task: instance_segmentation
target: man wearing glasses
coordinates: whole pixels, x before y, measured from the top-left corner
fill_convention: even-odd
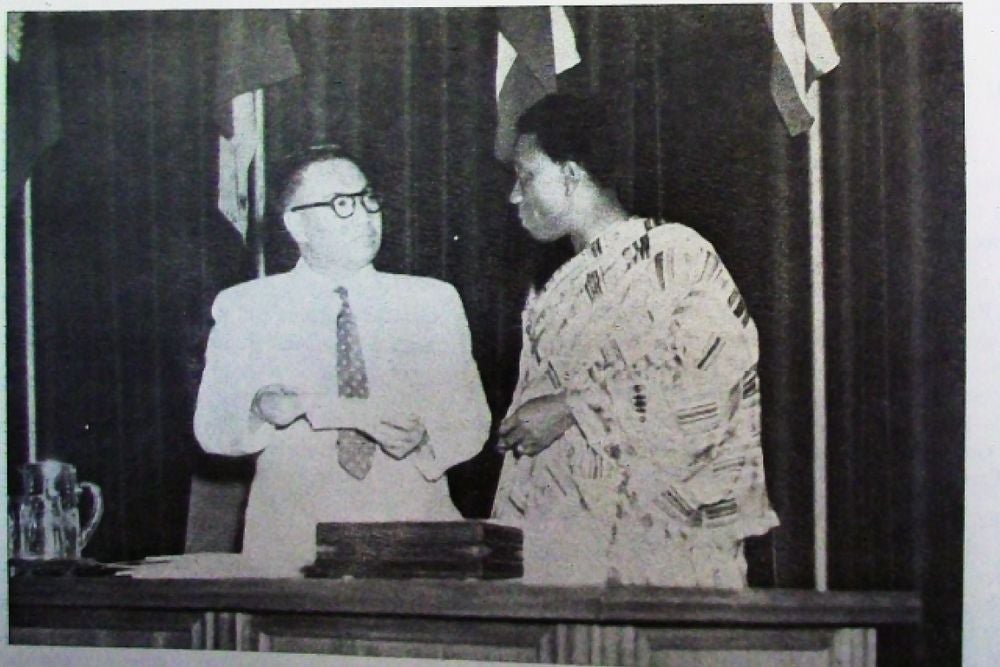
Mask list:
[[[453,287],[438,280],[377,272],[371,263],[381,244],[382,222],[381,203],[357,163],[332,147],[305,152],[288,166],[288,180],[278,199],[285,226],[299,247],[301,258],[292,271],[238,285],[220,293],[213,306],[214,326],[210,335],[195,417],[195,434],[205,451],[229,456],[259,454],[246,512],[243,553],[279,572],[293,574],[315,558],[315,525],[320,522],[460,520],[443,475],[448,468],[477,454],[488,436],[490,419],[471,349],[469,330],[461,301]]]

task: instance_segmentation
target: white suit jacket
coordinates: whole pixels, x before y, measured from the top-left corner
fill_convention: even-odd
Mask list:
[[[490,418],[471,348],[467,321],[459,296],[451,285],[433,279],[376,272],[370,265],[342,283],[331,282],[301,261],[292,271],[238,285],[220,293],[213,306],[214,325],[207,345],[206,360],[195,413],[195,435],[204,449],[212,454],[243,455],[260,452],[246,513],[243,554],[293,573],[315,558],[315,524],[321,521],[453,520],[462,518],[451,501],[444,473],[448,468],[477,454],[488,436]],[[337,463],[337,401],[323,398],[337,396],[336,319],[342,303],[333,288],[344,285],[357,323],[369,386],[369,405],[376,410],[408,411],[421,418],[429,434],[429,450],[396,461],[377,449],[371,472],[361,481],[349,476]],[[285,428],[254,424],[249,411],[256,391],[268,384],[281,384],[315,397],[306,416]]]

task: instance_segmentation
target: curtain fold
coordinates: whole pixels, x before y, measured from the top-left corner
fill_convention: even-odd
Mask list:
[[[191,416],[208,322],[207,306],[220,287],[241,280],[242,251],[235,233],[214,213],[214,126],[211,121],[211,66],[215,50],[211,14],[192,12],[54,14],[63,115],[63,138],[36,174],[34,217],[39,455],[76,464],[80,477],[103,486],[107,510],[86,555],[111,560],[181,550],[191,462],[198,452],[191,433]],[[9,434],[8,472],[24,461],[25,426]],[[8,209],[7,230],[9,248],[23,244],[23,222],[17,208]],[[23,383],[7,398],[12,423],[23,424]],[[23,289],[22,266],[8,261],[9,294]],[[8,347],[9,359],[23,355],[23,333],[18,333],[19,347]],[[10,321],[23,322],[23,312]]]
[[[887,588],[922,591],[926,623],[917,633],[898,638],[897,664],[959,664],[961,623],[963,494],[965,310],[963,96],[961,14],[955,6],[845,6],[837,13],[837,35],[843,63],[824,83],[823,119],[825,152],[828,363],[831,587],[844,589]]]

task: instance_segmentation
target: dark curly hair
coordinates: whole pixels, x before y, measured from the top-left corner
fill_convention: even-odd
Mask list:
[[[615,145],[606,108],[597,99],[567,94],[551,94],[541,99],[524,112],[516,122],[517,134],[534,135],[544,153],[555,163],[573,161],[581,165],[601,188],[616,188]]]

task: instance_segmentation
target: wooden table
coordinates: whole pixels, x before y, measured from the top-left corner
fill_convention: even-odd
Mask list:
[[[157,647],[288,652],[555,663],[625,665],[874,665],[878,627],[918,623],[922,612],[917,594],[896,592],[821,592],[773,589],[736,592],[627,586],[562,588],[525,585],[517,582],[258,579],[200,580],[135,580],[124,578],[40,578],[14,579],[10,586],[10,641],[15,644]]]

